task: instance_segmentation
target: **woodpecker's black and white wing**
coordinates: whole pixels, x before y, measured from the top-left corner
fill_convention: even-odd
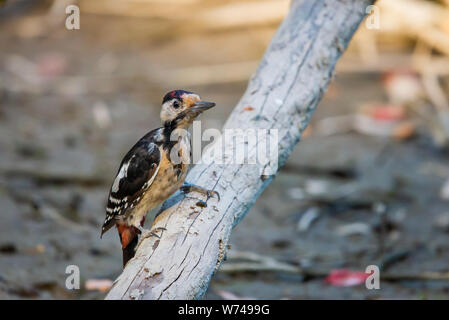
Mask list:
[[[122,161],[115,179],[111,187],[106,208],[106,217],[102,229],[102,235],[112,227],[118,219],[124,217],[139,201],[142,195],[152,184],[158,172],[161,159],[161,154],[158,146],[154,142],[150,134],[141,139],[126,155]]]

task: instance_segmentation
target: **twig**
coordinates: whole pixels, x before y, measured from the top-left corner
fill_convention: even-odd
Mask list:
[[[324,278],[330,274],[331,270],[317,270],[318,268],[314,268],[308,267],[307,269],[286,263],[278,261],[270,257],[265,256],[250,252],[231,252],[229,254],[229,260],[238,259],[245,259],[250,261],[248,262],[236,262],[226,261],[220,269],[219,272],[229,273],[250,272],[269,272],[290,273],[299,274],[310,279],[311,278]],[[408,280],[417,281],[433,281],[438,280],[445,281],[449,281],[449,272],[433,272],[411,273],[387,273],[381,271],[380,275],[381,281],[404,281]]]

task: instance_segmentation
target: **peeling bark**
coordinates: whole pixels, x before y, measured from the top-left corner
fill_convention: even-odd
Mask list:
[[[226,249],[232,228],[242,219],[274,176],[264,174],[265,166],[244,164],[213,164],[198,164],[188,173],[187,181],[208,189],[216,190],[222,196],[220,201],[214,198],[209,199],[206,207],[198,206],[197,202],[201,195],[193,193],[185,197],[178,193],[166,202],[153,224],[153,228],[164,227],[160,239],[154,238],[145,239],[132,260],[128,264],[105,299],[197,299],[203,296],[214,273],[220,266],[226,254]],[[278,129],[279,144],[278,159],[272,159],[282,166],[298,141],[323,93],[331,80],[336,62],[346,48],[353,34],[363,19],[367,6],[374,2],[370,0],[298,0],[292,2],[290,11],[275,35],[245,93],[225,124],[224,129]],[[255,154],[255,148],[247,151]]]

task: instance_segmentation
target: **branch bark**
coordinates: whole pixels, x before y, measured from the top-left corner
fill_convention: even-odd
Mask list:
[[[208,164],[198,164],[188,173],[187,181],[220,192],[221,200],[209,199],[207,207],[198,206],[193,193],[184,198],[178,193],[166,202],[152,227],[165,227],[160,239],[150,237],[143,242],[114,285],[105,299],[197,299],[203,296],[213,275],[220,266],[226,254],[227,245],[232,229],[246,214],[261,193],[275,176],[263,173],[267,166],[245,164],[241,165],[212,163]],[[289,13],[277,31],[262,60],[257,71],[250,80],[247,90],[225,124],[224,129],[278,129],[278,159],[270,159],[282,166],[298,141],[312,114],[332,78],[335,65],[365,15],[366,7],[374,2],[370,0],[293,0]],[[251,147],[248,157],[257,151]],[[225,151],[233,147],[225,143]],[[214,144],[216,150],[220,144]]]

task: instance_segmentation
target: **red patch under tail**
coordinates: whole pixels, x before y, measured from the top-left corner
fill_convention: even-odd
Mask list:
[[[122,246],[123,256],[123,268],[126,264],[131,258],[133,258],[135,253],[135,249],[138,243],[138,235],[140,232],[138,229],[132,226],[128,226],[121,224],[117,224],[117,228]]]

